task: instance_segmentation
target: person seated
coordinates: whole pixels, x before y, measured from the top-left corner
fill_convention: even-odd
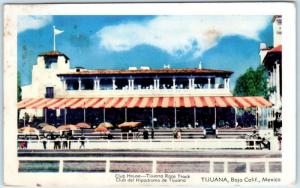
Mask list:
[[[144,139],[148,139],[149,137],[149,133],[147,129],[144,129],[143,133],[143,137]]]
[[[113,135],[109,132],[108,131],[107,138],[108,140],[112,140],[113,139]]]
[[[261,143],[261,148],[263,149],[264,148],[268,148],[266,149],[270,150],[270,141],[266,140],[268,139],[262,138]]]

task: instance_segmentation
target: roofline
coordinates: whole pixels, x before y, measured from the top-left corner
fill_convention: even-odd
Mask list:
[[[112,69],[108,69],[88,70],[83,70],[79,72],[75,72],[61,73],[56,75],[61,76],[81,75],[87,76],[88,75],[100,75],[98,74],[107,75],[121,74],[123,75],[130,74],[134,75],[147,74],[190,74],[194,73],[199,74],[214,74],[229,75],[233,74],[233,71],[220,70],[208,69],[199,69],[193,68],[195,69],[189,68],[179,68],[175,69],[162,69],[138,70]]]
[[[38,57],[43,56],[64,56],[68,61],[70,58],[68,56],[61,52],[57,51],[48,51],[46,52],[42,52],[38,54]]]

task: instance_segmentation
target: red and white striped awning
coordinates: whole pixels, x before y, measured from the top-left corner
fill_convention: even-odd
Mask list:
[[[18,103],[18,109],[41,109],[45,108],[52,109],[58,109],[69,108],[73,109],[80,108],[159,108],[159,107],[163,108],[186,107],[184,108],[197,107],[235,107],[239,108],[256,107],[269,107],[273,104],[262,97],[253,96],[249,97],[215,96],[183,96],[181,97],[128,97],[94,98],[57,98],[25,99]]]

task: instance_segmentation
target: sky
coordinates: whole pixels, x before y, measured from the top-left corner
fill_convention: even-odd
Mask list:
[[[171,68],[197,68],[201,61],[202,68],[227,70],[235,72],[231,78],[231,89],[233,89],[237,78],[242,74],[250,67],[256,68],[260,64],[259,49],[260,42],[263,42],[272,47],[273,41],[272,16],[167,16],[130,16],[126,15],[118,16],[61,16],[57,15],[49,16],[33,16],[22,16],[18,17],[18,69],[21,79],[21,85],[27,85],[31,83],[31,73],[32,67],[36,62],[37,54],[53,50],[53,26],[64,32],[56,36],[56,49],[69,57],[73,68],[78,66],[90,69],[127,69],[131,66],[148,66],[153,69],[162,68],[164,64],[170,64]]]

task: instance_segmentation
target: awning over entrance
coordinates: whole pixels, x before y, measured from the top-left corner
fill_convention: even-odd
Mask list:
[[[60,109],[69,108],[73,109],[80,108],[155,108],[159,107],[166,108],[183,107],[187,108],[194,107],[235,107],[239,108],[252,107],[269,107],[273,104],[262,97],[250,96],[252,97],[243,97],[221,96],[223,97],[215,96],[188,96],[186,97],[129,97],[95,98],[51,98],[29,99],[24,99],[18,103],[18,109],[42,109],[46,108],[51,109]]]

